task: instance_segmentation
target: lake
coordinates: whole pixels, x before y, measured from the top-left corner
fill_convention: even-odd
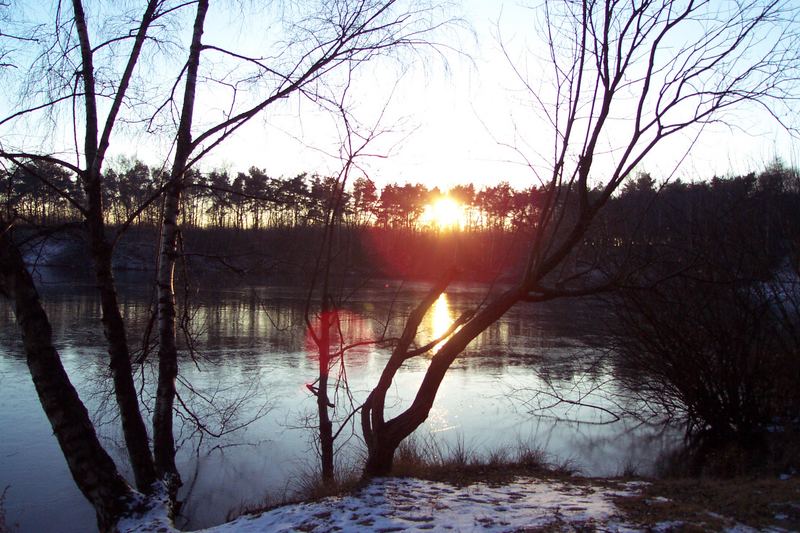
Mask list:
[[[179,525],[192,529],[216,524],[245,507],[280,501],[297,493],[316,466],[313,435],[315,400],[307,388],[317,376],[314,348],[304,325],[305,294],[301,289],[252,285],[228,286],[218,280],[199,280],[186,309],[195,357],[184,354],[180,370],[180,396],[219,438],[198,434],[192,424],[176,422],[184,504]],[[429,419],[414,437],[418,443],[445,451],[461,443],[479,453],[522,445],[542,449],[552,463],[568,463],[587,476],[615,475],[630,467],[647,474],[658,455],[676,444],[677,435],[623,420],[612,424],[602,410],[555,402],[553,394],[574,399],[598,384],[613,388],[612,370],[601,364],[587,374],[582,364],[595,359],[603,342],[603,305],[598,303],[562,301],[517,306],[480,336],[453,365],[442,386]],[[36,396],[27,369],[10,305],[0,305],[0,428],[0,490],[5,489],[6,522],[25,532],[81,532],[95,529],[93,510],[76,488]],[[108,369],[98,303],[90,283],[67,281],[57,272],[43,271],[40,286],[64,365],[98,425],[104,444],[115,459],[124,456],[118,426],[110,408]],[[340,291],[342,335],[346,343],[399,334],[403,319],[425,291],[425,284],[382,281]],[[491,288],[481,285],[455,284],[436,302],[420,328],[419,343],[437,338],[458,315],[482,301]],[[140,349],[152,306],[150,284],[138,276],[120,276],[120,298],[133,349]],[[366,344],[345,353],[345,366],[354,405],[358,405],[376,382],[389,350]],[[408,361],[397,377],[387,402],[391,414],[409,404],[430,360],[424,356]],[[339,467],[357,469],[363,448],[357,433],[346,428],[340,437]],[[350,402],[341,394],[336,401],[339,421],[348,415]],[[583,399],[589,404],[608,405],[602,390]],[[142,365],[140,375],[149,384],[153,376],[150,364]],[[150,387],[142,388],[145,406],[150,404]]]

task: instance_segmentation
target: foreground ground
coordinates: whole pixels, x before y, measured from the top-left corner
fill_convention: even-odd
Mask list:
[[[491,532],[586,531],[797,531],[800,527],[800,484],[796,478],[772,480],[680,481],[650,483],[642,481],[600,480],[581,478],[549,478],[519,476],[500,482],[481,482],[455,483],[411,478],[390,478],[378,479],[350,494],[279,507],[259,514],[246,515],[232,522],[204,530],[208,533],[371,531],[383,532],[406,531],[486,531]],[[138,521],[122,524],[122,530],[167,532],[173,529],[155,514]]]

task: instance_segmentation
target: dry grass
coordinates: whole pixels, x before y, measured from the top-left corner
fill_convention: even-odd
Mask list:
[[[451,444],[439,441],[434,438],[419,439],[412,436],[401,444],[396,453],[392,475],[398,477],[412,477],[437,481],[444,481],[459,485],[466,485],[478,482],[499,484],[508,483],[518,476],[522,475],[552,478],[571,476],[576,471],[569,462],[554,465],[547,462],[543,451],[521,442],[515,447],[494,449],[483,454],[467,446],[461,437]],[[317,470],[310,468],[296,476],[291,497],[286,494],[281,497],[270,496],[258,504],[244,504],[228,513],[228,520],[241,515],[261,512],[290,503],[313,501],[332,496],[339,496],[354,492],[366,485],[358,466],[338,466],[336,484],[324,484]]]
[[[666,522],[675,524],[675,531],[718,531],[738,523],[761,529],[776,527],[791,531],[800,531],[800,479],[781,480],[766,471],[749,477],[678,478],[654,480],[641,486],[641,494],[615,498],[615,503],[624,515],[623,521],[647,530]],[[466,445],[462,438],[449,444],[430,438],[424,439],[412,438],[406,440],[397,451],[392,475],[447,482],[461,487],[479,482],[495,485],[507,484],[519,476],[547,479],[560,479],[577,486],[594,486],[617,490],[623,487],[622,482],[637,479],[635,465],[626,465],[618,478],[574,478],[575,469],[568,463],[557,465],[550,464],[542,451],[526,443],[482,453]],[[353,493],[365,485],[357,468],[351,468],[333,485],[324,485],[314,471],[305,472],[298,483],[299,491],[291,501],[307,501]],[[243,508],[237,513],[263,511],[278,506],[273,500],[257,508]],[[550,531],[561,530],[557,523],[531,531]],[[284,498],[280,505],[291,502]]]
[[[400,477],[413,477],[438,481],[445,481],[459,485],[481,482],[503,484],[511,481],[516,477],[522,475],[552,478],[570,476],[576,472],[574,468],[568,461],[561,464],[552,464],[548,462],[543,451],[526,443],[520,443],[514,447],[498,448],[482,453],[465,445],[462,438],[451,444],[444,444],[431,438],[423,440],[411,437],[402,443],[396,455],[392,475]]]
[[[720,530],[738,523],[761,529],[769,527],[777,527],[792,531],[800,530],[800,480],[759,479],[749,478],[715,479],[676,479],[655,481],[644,487],[640,496],[618,498],[615,503],[625,512],[629,521],[644,526],[666,521],[681,521],[680,531],[699,531]]]
[[[304,502],[311,502],[333,496],[342,496],[355,492],[367,484],[360,476],[360,470],[339,465],[335,482],[331,484],[324,483],[318,470],[310,466],[306,469],[300,471],[294,478],[291,490],[287,487],[282,496],[271,494],[264,497],[260,503],[242,504],[228,512],[226,516],[226,521],[230,521],[242,515],[262,513],[278,507],[290,504]],[[0,533],[4,533],[1,529]]]
[[[792,531],[800,531],[800,480],[795,477],[785,480],[779,479],[782,473],[795,472],[800,463],[800,436],[796,428],[789,427],[766,434],[761,445],[746,448],[733,442],[714,447],[688,447],[664,456],[657,465],[657,480],[645,489],[641,497],[623,499],[618,502],[638,523],[647,524],[665,520],[682,521],[687,525],[680,530],[717,530],[740,523],[759,529],[774,527]]]

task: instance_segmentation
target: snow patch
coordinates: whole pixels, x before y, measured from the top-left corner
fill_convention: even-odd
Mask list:
[[[611,531],[635,531],[633,527],[621,523],[621,515],[611,501],[615,496],[631,496],[637,493],[634,487],[621,486],[623,490],[613,490],[594,486],[519,477],[514,482],[501,486],[479,483],[460,488],[446,483],[406,478],[385,478],[377,480],[353,495],[326,498],[315,502],[287,505],[256,515],[243,516],[232,522],[205,529],[203,533],[249,533],[302,531],[306,532],[349,531],[469,531],[504,532],[527,527],[556,526],[560,529],[574,526]],[[157,531],[170,532],[176,530],[154,511],[143,517],[139,528],[126,521],[124,531],[134,532]]]
[[[168,533],[172,532],[177,533],[170,515],[171,506],[166,486],[161,482],[157,482],[152,494],[146,497],[137,493],[137,500],[131,503],[132,511],[129,517],[124,518],[117,523],[117,530],[121,533],[140,533],[151,532]]]
[[[674,520],[672,521],[665,521],[656,523],[653,527],[651,531],[658,532],[667,532],[679,530],[685,525],[683,521]]]

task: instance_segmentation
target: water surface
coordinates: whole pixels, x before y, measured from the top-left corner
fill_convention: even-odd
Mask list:
[[[242,508],[281,500],[296,492],[316,467],[313,434],[315,399],[307,388],[317,376],[315,350],[304,323],[305,293],[297,288],[254,286],[221,286],[216,282],[199,282],[201,290],[191,291],[186,309],[194,356],[184,355],[181,365],[181,398],[219,438],[199,434],[191,423],[178,424],[179,465],[184,481],[182,526],[195,529],[219,523]],[[444,451],[460,443],[479,453],[522,445],[544,450],[551,462],[568,462],[586,475],[615,475],[631,465],[646,473],[659,453],[674,441],[654,430],[623,422],[604,424],[609,418],[602,411],[562,404],[551,409],[538,409],[553,402],[552,392],[571,397],[613,377],[605,367],[596,368],[591,376],[577,370],[581,362],[595,358],[602,342],[603,308],[597,304],[564,301],[515,307],[474,342],[454,364],[442,386],[427,423],[417,432],[417,442]],[[6,428],[0,444],[0,488],[8,487],[5,504],[8,524],[18,523],[21,531],[79,532],[95,529],[93,512],[75,486],[35,394],[25,363],[10,307],[0,306],[0,427]],[[124,457],[117,423],[109,406],[107,358],[99,322],[100,311],[91,284],[64,283],[53,272],[40,280],[47,309],[53,323],[56,343],[70,377],[96,420],[105,444],[115,458]],[[403,319],[424,292],[425,285],[383,282],[341,292],[341,329],[345,344],[399,334]],[[331,372],[346,371],[353,399],[338,395],[336,418],[341,420],[367,396],[389,355],[387,349],[367,344],[346,352],[344,364]],[[481,302],[489,289],[484,286],[456,285],[437,301],[419,330],[419,343],[429,342],[445,331],[454,318]],[[121,300],[133,348],[139,350],[153,305],[146,281],[121,279]],[[410,360],[398,375],[389,398],[389,413],[396,413],[409,404],[430,360],[425,356]],[[357,468],[363,450],[356,431],[346,427],[340,438],[340,468]],[[152,383],[152,369],[145,363],[139,376]],[[152,404],[149,385],[143,387],[144,406]],[[604,399],[594,394],[587,399],[601,405]]]

